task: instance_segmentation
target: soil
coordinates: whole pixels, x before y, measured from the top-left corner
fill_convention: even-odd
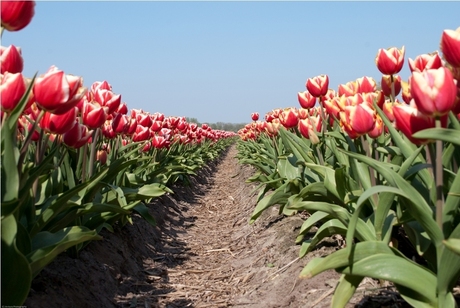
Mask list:
[[[251,226],[248,221],[256,203],[257,193],[254,185],[244,181],[255,173],[251,167],[239,164],[236,158],[236,149],[233,145],[218,159],[202,169],[198,176],[192,178],[190,186],[176,185],[173,189],[175,193],[162,196],[149,205],[150,212],[157,219],[157,226],[153,227],[137,215],[133,216],[134,224],[115,229],[114,233],[103,230],[103,240],[92,242],[81,251],[79,258],[74,259],[62,253],[34,279],[30,293],[24,305],[28,307],[168,307],[248,307],[252,308],[299,307],[329,307],[333,291],[339,276],[335,271],[328,271],[307,280],[298,278],[300,272],[312,257],[328,255],[342,244],[340,238],[324,240],[315,251],[298,260],[299,248],[294,242],[305,216],[297,215],[288,217],[280,216],[276,208],[268,210]],[[379,282],[366,278],[346,307],[408,307],[391,288],[380,287]]]

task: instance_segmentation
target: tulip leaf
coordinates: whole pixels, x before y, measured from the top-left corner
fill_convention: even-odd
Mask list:
[[[460,134],[459,130],[455,129],[443,128],[431,128],[423,130],[422,130],[414,134],[413,135],[414,138],[426,139],[435,140],[440,140],[458,145],[460,145]]]
[[[2,218],[1,223],[1,297],[2,305],[19,306],[26,300],[30,287],[32,279],[32,272],[26,257],[19,251],[16,245],[17,241],[17,223],[14,215],[9,215]]]
[[[340,278],[331,301],[331,308],[338,308],[345,307],[346,305],[352,297],[364,277],[360,276],[351,275],[347,275],[343,274]]]
[[[302,253],[298,256],[302,258],[305,254],[309,252],[316,247],[317,244],[323,239],[330,236],[338,234],[342,235],[346,234],[347,229],[345,225],[337,219],[330,219],[322,224],[318,229],[315,234],[312,238],[302,243]]]
[[[447,248],[458,255],[460,255],[460,239],[453,238],[449,238],[451,239],[444,240],[443,243]]]
[[[265,210],[269,207],[273,205],[282,203],[286,203],[288,198],[291,196],[291,192],[285,192],[284,189],[288,186],[289,182],[286,182],[271,194],[267,196],[266,196],[258,202],[251,216],[249,223],[252,224],[262,213]]]
[[[57,232],[53,233],[46,231],[38,232],[32,239],[32,252],[26,256],[29,260],[31,269],[34,277],[60,253],[71,247],[86,241],[103,239],[98,235],[96,231],[87,229],[87,228],[79,226],[74,226],[72,227],[65,228]]]
[[[330,217],[328,213],[318,211],[311,214],[311,215],[308,219],[304,221],[300,229],[299,234],[296,239],[296,243],[301,243],[306,233],[316,224],[320,222],[328,217]]]
[[[154,218],[149,212],[147,207],[142,203],[140,203],[133,207],[133,210],[140,214],[149,224],[155,227],[156,226],[156,222]]]

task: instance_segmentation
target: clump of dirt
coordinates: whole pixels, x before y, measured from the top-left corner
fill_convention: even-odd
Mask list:
[[[298,260],[299,248],[294,242],[303,220],[300,215],[285,217],[278,215],[278,209],[274,208],[266,211],[254,224],[249,225],[248,220],[255,206],[257,195],[252,184],[244,183],[255,172],[251,167],[238,165],[235,146],[231,146],[220,158],[204,168],[188,187],[178,185],[172,189],[176,193],[155,199],[148,209],[158,222],[154,228],[135,214],[133,218],[135,224],[116,229],[114,233],[103,231],[103,240],[90,243],[80,254],[79,259],[73,259],[62,253],[34,279],[30,293],[25,305],[31,307],[237,307],[329,307],[333,291],[339,276],[334,270],[326,272],[307,280],[297,278],[301,270],[312,257],[328,255],[340,246],[336,239],[329,239],[304,258]],[[405,307],[404,303],[394,291],[380,288],[378,282],[366,278],[347,307]]]

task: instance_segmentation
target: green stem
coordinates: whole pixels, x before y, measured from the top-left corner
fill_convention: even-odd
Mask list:
[[[435,178],[437,198],[436,201],[436,221],[440,229],[443,230],[443,217],[442,219],[444,203],[443,196],[443,173],[442,156],[443,148],[442,150],[443,145],[442,140],[436,140],[436,145],[435,168]],[[436,128],[441,128],[441,123],[440,119],[436,119]]]
[[[391,91],[391,95],[390,99],[394,104],[395,100],[395,93],[394,80],[394,76],[392,75],[390,75]]]
[[[94,170],[95,161],[96,157],[97,145],[97,141],[99,134],[100,128],[96,128],[93,133],[92,140],[90,156],[89,167],[88,176],[89,178],[92,177]]]

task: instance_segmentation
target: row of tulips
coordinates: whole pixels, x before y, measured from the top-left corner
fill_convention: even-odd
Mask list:
[[[12,45],[8,47],[1,47],[1,79],[0,84],[1,106],[1,213],[2,305],[21,305],[27,297],[33,278],[59,254],[65,251],[72,256],[77,256],[79,251],[91,241],[103,239],[99,234],[104,228],[110,231],[132,222],[132,214],[136,212],[154,226],[155,221],[145,205],[153,199],[167,193],[172,193],[170,187],[177,182],[188,184],[189,176],[196,174],[196,170],[215,158],[234,141],[235,133],[213,130],[205,124],[188,123],[184,117],[176,117],[134,109],[129,110],[107,81],[93,83],[89,89],[84,87],[82,77],[66,74],[53,65],[44,75],[29,79],[22,76],[23,60],[20,48]],[[35,3],[27,1],[2,2],[1,10],[2,30],[16,31],[24,28],[33,16]]]
[[[265,115],[265,121],[260,121],[257,112],[250,115],[253,121],[239,131],[238,156],[241,163],[253,165],[259,171],[247,181],[260,183],[258,202],[249,221],[253,222],[270,206],[279,206],[279,214],[290,215],[303,210],[310,214],[302,226],[296,240],[301,245],[300,252],[301,257],[312,251],[323,238],[338,234],[345,237],[346,246],[323,258],[313,258],[299,274],[306,279],[327,270],[334,269],[341,274],[332,299],[332,307],[344,307],[365,277],[392,282],[406,302],[415,307],[457,307],[453,292],[460,276],[460,178],[458,171],[460,160],[460,29],[442,32],[441,44],[442,56],[437,52],[421,55],[408,61],[411,75],[406,83],[398,75],[404,64],[405,48],[379,49],[375,61],[382,75],[380,88],[373,78],[363,77],[339,86],[338,91],[329,89],[327,74],[307,79],[306,91],[298,93],[299,108],[275,109]],[[399,249],[398,240],[404,240],[403,246],[410,246],[412,250]],[[314,226],[319,227],[312,237],[308,236]]]

